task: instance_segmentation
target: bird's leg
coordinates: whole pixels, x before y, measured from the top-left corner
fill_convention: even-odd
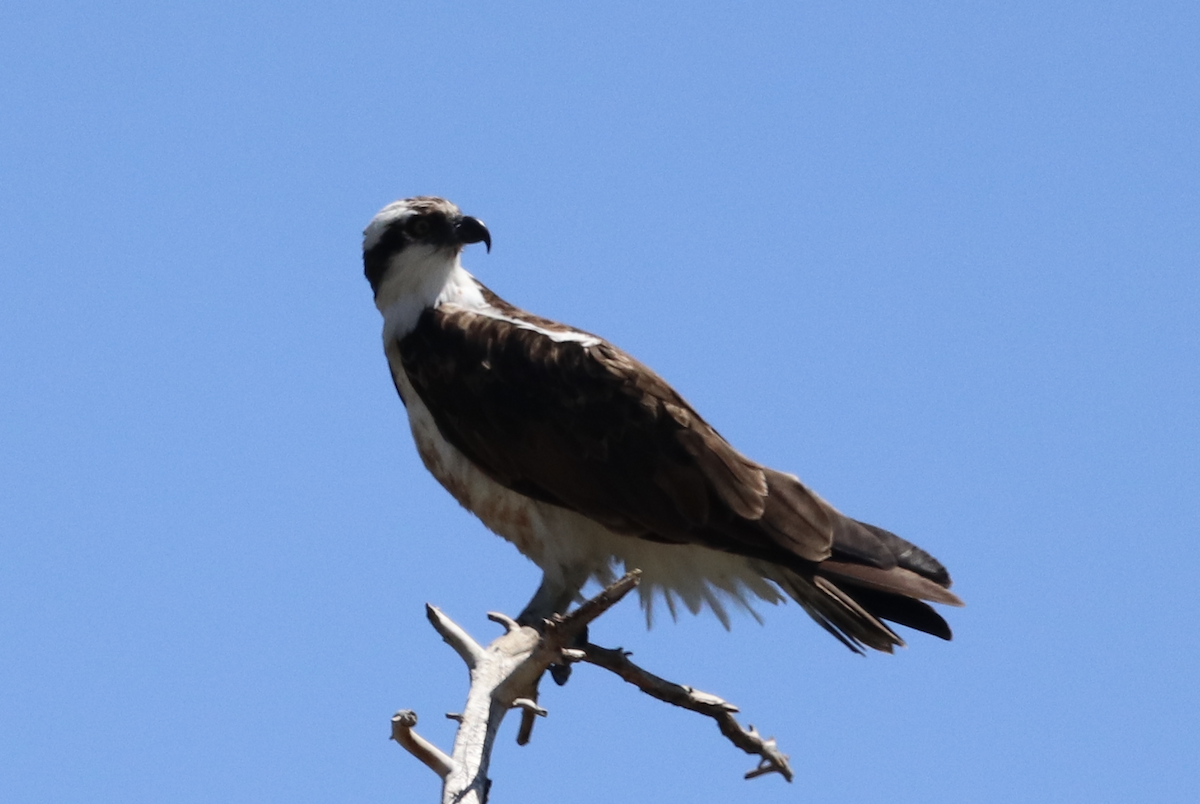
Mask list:
[[[578,597],[579,593],[587,579],[587,575],[579,573],[559,574],[554,577],[549,573],[544,573],[542,581],[533,597],[517,618],[518,623],[530,626],[540,631],[543,629],[543,623],[556,615],[563,614]],[[564,686],[571,674],[571,667],[566,664],[552,664],[549,668],[551,676],[557,685]],[[586,628],[576,641],[581,645],[588,644]]]
[[[529,602],[517,618],[517,622],[541,630],[543,621],[566,612],[572,602],[576,600],[586,580],[586,574],[582,577],[566,577],[562,574],[556,574],[552,577],[550,573],[544,573],[542,582]]]

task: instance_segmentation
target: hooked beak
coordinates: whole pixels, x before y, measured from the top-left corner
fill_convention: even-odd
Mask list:
[[[481,242],[485,243],[486,249],[490,254],[491,242],[490,233],[485,225],[475,217],[465,216],[456,224],[456,235],[461,244],[471,244]]]

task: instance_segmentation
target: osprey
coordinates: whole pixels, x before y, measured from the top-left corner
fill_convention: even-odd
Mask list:
[[[678,599],[694,614],[706,604],[727,627],[726,600],[751,611],[754,599],[776,603],[786,594],[847,647],[859,653],[866,647],[888,652],[903,642],[884,620],[950,639],[949,625],[925,601],[961,606],[945,568],[928,553],[888,531],[844,516],[791,475],[764,466],[740,454],[655,372],[600,337],[526,312],[501,299],[461,267],[460,254],[466,244],[492,243],[486,226],[442,198],[417,197],[393,202],[378,213],[363,233],[364,272],[383,318],[383,344],[393,382],[407,410],[413,437],[424,465],[458,502],[543,569],[543,581],[519,619],[527,624],[566,610],[589,579],[609,583],[618,564],[643,571],[640,592],[649,620],[651,602],[659,592],[674,615]]]

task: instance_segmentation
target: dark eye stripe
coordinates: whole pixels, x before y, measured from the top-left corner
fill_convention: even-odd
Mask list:
[[[382,234],[377,242],[363,254],[364,266],[364,274],[372,288],[373,292],[377,292],[379,283],[381,282],[386,271],[389,258],[394,254],[399,252],[405,245],[405,234],[399,226],[390,226]]]
[[[387,228],[372,247],[363,253],[364,273],[374,292],[378,292],[378,287],[386,272],[390,258],[402,250],[411,243],[420,242],[438,246],[448,244],[454,241],[454,230],[447,217],[439,212],[434,211],[424,214],[417,214],[402,223],[396,222]]]

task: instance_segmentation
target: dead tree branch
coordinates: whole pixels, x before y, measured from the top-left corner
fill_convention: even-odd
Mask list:
[[[443,779],[448,775],[453,766],[453,760],[439,749],[412,731],[417,722],[417,714],[411,710],[400,710],[392,718],[392,739],[399,743],[414,756],[428,766]]]
[[[761,756],[760,766],[746,774],[746,779],[777,771],[790,781],[793,775],[786,756],[779,752],[773,739],[764,739],[751,727],[742,730],[732,715],[738,708],[719,698],[663,679],[633,664],[625,652],[579,642],[589,624],[622,599],[638,582],[641,574],[635,569],[569,614],[546,621],[542,632],[494,612],[487,617],[504,626],[506,633],[482,648],[468,633],[433,606],[427,606],[427,616],[435,629],[463,660],[470,672],[470,688],[463,712],[447,715],[459,723],[450,757],[415,733],[416,714],[402,709],[392,718],[392,738],[443,778],[442,804],[485,804],[490,783],[487,772],[494,741],[505,714],[515,707],[523,712],[517,743],[524,745],[529,740],[536,717],[547,714],[538,704],[538,682],[551,665],[567,666],[573,662],[583,662],[607,669],[655,698],[715,718],[722,733],[743,751]]]
[[[746,773],[747,779],[777,771],[790,782],[794,778],[788,756],[779,751],[774,738],[764,738],[751,726],[744,730],[732,715],[739,710],[736,706],[716,696],[663,679],[643,669],[628,659],[629,654],[621,649],[608,649],[589,643],[578,652],[582,654],[579,660],[606,669],[653,697],[676,706],[714,718],[720,730],[733,744],[747,753],[760,755],[761,759],[758,767]]]

